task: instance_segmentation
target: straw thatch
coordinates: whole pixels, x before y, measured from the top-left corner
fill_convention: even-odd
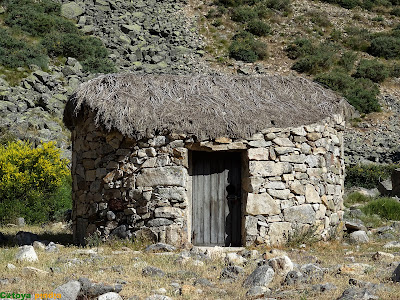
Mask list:
[[[341,110],[345,101],[332,92],[306,79],[299,77],[284,77],[276,75],[260,76],[197,75],[150,75],[112,74],[98,77],[82,84],[73,97],[69,100],[64,116],[64,121],[71,129],[79,120],[78,113],[84,106],[97,113],[94,121],[109,130],[115,129],[126,135],[136,138],[141,138],[151,133],[161,132],[166,129],[172,132],[193,134],[201,139],[223,136],[247,138],[256,132],[269,127],[289,127],[315,123]]]

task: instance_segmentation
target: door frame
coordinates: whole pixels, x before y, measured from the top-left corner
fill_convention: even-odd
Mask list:
[[[212,152],[216,153],[231,152],[240,153],[241,183],[241,192],[240,190],[241,198],[240,216],[241,224],[241,230],[240,234],[241,240],[241,246],[245,245],[245,214],[246,200],[247,192],[243,189],[244,179],[247,175],[248,178],[248,167],[247,150],[231,150],[211,151],[208,149],[192,149],[188,148],[188,170],[189,176],[187,184],[188,207],[187,208],[187,236],[189,244],[193,245],[192,234],[193,205],[193,152]]]

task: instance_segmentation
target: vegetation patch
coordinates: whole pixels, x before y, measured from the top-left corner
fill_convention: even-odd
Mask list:
[[[43,222],[52,219],[54,215],[60,215],[67,209],[72,207],[71,194],[71,181],[69,169],[67,168],[68,161],[64,159],[60,159],[60,151],[53,142],[45,143],[35,148],[28,142],[17,141],[8,143],[0,146],[0,223],[12,221],[15,217],[22,216],[31,224]]]
[[[233,37],[233,41],[229,47],[229,56],[237,60],[241,60],[245,62],[254,62],[257,60],[265,58],[267,55],[267,51],[266,46],[261,42],[257,41],[251,33],[243,31],[243,32],[237,34]]]
[[[61,5],[51,0],[33,1],[35,0],[7,0],[3,2],[6,9],[4,19],[4,23],[8,28],[0,28],[0,64],[8,68],[26,67],[32,64],[37,65],[44,69],[48,66],[48,56],[55,58],[60,56],[76,58],[81,61],[85,71],[97,73],[114,72],[114,67],[112,63],[108,58],[108,52],[99,39],[86,36],[78,30],[75,24],[61,16]]]
[[[379,182],[386,179],[390,177],[394,169],[399,168],[399,164],[379,165],[367,164],[369,165],[354,165],[346,166],[345,187],[351,187],[355,186],[367,188],[373,188],[377,186]]]
[[[362,209],[363,212],[368,215],[373,215],[375,214],[386,220],[400,220],[400,202],[395,199],[391,198],[378,198],[378,199],[368,202]]]

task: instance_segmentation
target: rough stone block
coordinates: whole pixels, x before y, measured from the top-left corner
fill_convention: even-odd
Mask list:
[[[183,167],[171,166],[167,166],[169,167],[149,168],[143,169],[141,173],[137,176],[136,185],[139,186],[183,186],[183,188],[186,184],[187,176],[187,170]]]
[[[274,139],[273,138],[273,142],[279,146],[284,147],[294,147],[295,145],[287,138],[282,138],[278,137]]]
[[[251,160],[268,160],[269,156],[269,152],[268,149],[264,148],[251,148],[247,150],[248,155],[248,159]]]
[[[272,189],[268,189],[267,191],[269,195],[270,195],[275,198],[282,199],[288,199],[290,192],[290,190],[288,189],[278,190]]]
[[[279,157],[280,161],[285,162],[289,162],[294,163],[301,164],[305,162],[306,156],[303,154],[298,155],[296,154],[293,154],[289,155],[281,156]]]
[[[270,225],[270,226],[268,234],[270,242],[270,245],[279,245],[287,241],[289,234],[291,230],[291,224],[288,222],[275,222]]]
[[[284,217],[285,221],[291,222],[295,222],[307,224],[313,224],[315,220],[316,216],[316,214],[311,204],[303,204],[305,205],[295,206],[291,207],[284,210]]]
[[[279,176],[285,173],[289,173],[292,171],[292,167],[289,163],[285,162],[262,161],[250,161],[249,164],[249,173],[254,176]]]
[[[178,208],[172,207],[159,207],[155,209],[154,214],[156,218],[179,218],[184,216],[184,214],[182,210]]]
[[[280,213],[280,209],[278,203],[269,195],[265,193],[263,194],[255,194],[249,193],[247,197],[246,209],[246,213],[250,215],[275,215]]]
[[[321,203],[321,199],[318,192],[316,190],[314,186],[310,184],[307,184],[305,189],[306,203]]]

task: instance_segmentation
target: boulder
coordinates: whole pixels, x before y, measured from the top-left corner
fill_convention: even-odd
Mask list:
[[[34,249],[33,246],[28,246],[26,245],[18,248],[20,249],[19,251],[16,255],[16,260],[20,262],[24,261],[35,262],[33,261],[38,261],[38,258]]]
[[[19,231],[16,235],[15,238],[16,243],[21,246],[24,245],[32,245],[34,241],[39,241],[39,239],[38,235],[35,234],[30,232]]]
[[[350,242],[354,244],[368,243],[369,242],[369,238],[366,232],[362,230],[357,230],[359,231],[355,231],[350,234]]]
[[[66,3],[61,6],[61,15],[66,18],[69,19],[75,19],[79,16],[83,14],[85,12],[84,8],[83,8],[76,3],[74,2],[68,2],[70,3]]]
[[[252,288],[250,287],[261,286],[267,287],[272,280],[273,280],[275,273],[273,269],[270,266],[266,265],[261,265],[256,268],[247,278],[243,283],[243,287]]]
[[[98,300],[122,300],[122,297],[117,293],[113,292],[110,292],[103,294],[98,297]]]
[[[173,246],[168,244],[162,243],[157,243],[155,244],[149,245],[149,246],[145,248],[145,252],[151,253],[158,252],[172,252],[176,250],[176,247]]]
[[[270,267],[271,266],[276,274],[282,276],[286,276],[288,272],[289,272],[293,270],[294,266],[292,262],[288,256],[284,255],[284,256],[275,257],[268,260],[267,263]]]
[[[64,284],[59,286],[52,292],[55,294],[61,294],[61,299],[66,300],[76,300],[81,289],[81,285],[79,281],[73,280],[71,280]]]

